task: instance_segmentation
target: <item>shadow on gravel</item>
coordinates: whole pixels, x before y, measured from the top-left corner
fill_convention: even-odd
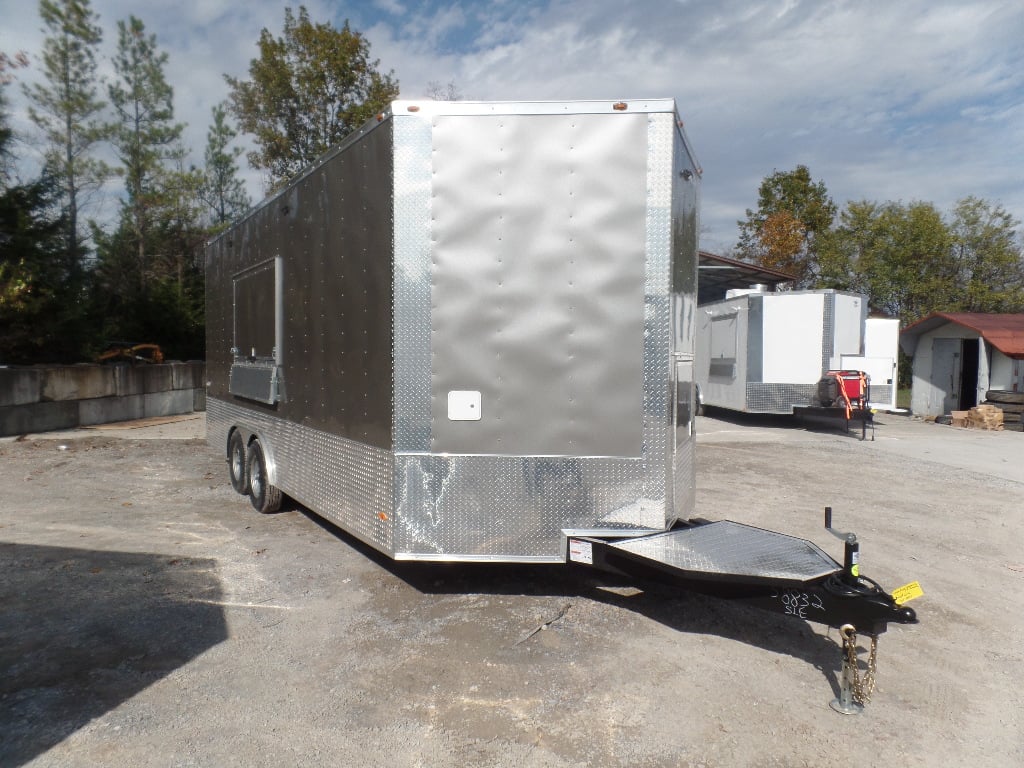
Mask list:
[[[0,691],[0,766],[16,766],[24,764],[227,637],[215,561],[159,555],[0,543]]]
[[[638,613],[679,632],[717,636],[802,660],[821,672],[831,687],[834,695],[839,696],[840,646],[837,640],[823,637],[812,630],[804,620],[793,619],[721,598],[715,598],[657,583],[646,582],[571,564],[418,563],[395,561],[299,505],[295,509],[422,594],[469,594],[514,595],[589,599]],[[642,590],[634,594],[622,594],[608,589],[631,587]]]

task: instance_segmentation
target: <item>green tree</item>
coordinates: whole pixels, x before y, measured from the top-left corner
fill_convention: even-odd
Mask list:
[[[941,214],[932,203],[923,202],[878,204],[870,201],[849,202],[840,215],[838,227],[822,241],[822,263],[832,279],[832,287],[856,290],[867,295],[872,309],[900,319],[906,325],[934,311],[957,309],[957,269],[953,254],[953,237]]]
[[[776,171],[762,181],[759,190],[757,211],[746,209],[746,220],[738,222],[740,233],[737,249],[742,258],[796,275],[799,287],[809,287],[815,284],[819,276],[818,251],[819,240],[826,235],[832,226],[837,210],[822,181],[814,182],[807,166],[799,165],[792,171]]]
[[[959,289],[958,294],[957,309],[974,312],[1017,312],[1024,309],[1024,267],[1021,244],[1017,231],[1020,222],[999,205],[972,196],[959,201],[954,209],[950,227],[953,240],[953,260],[956,266],[956,281]]]
[[[247,210],[251,203],[250,199],[238,174],[237,158],[243,153],[240,147],[228,148],[237,134],[228,122],[224,105],[217,105],[212,110],[213,122],[208,132],[203,183],[200,190],[200,196],[208,208],[207,217],[213,230],[220,230]]]
[[[30,118],[40,130],[46,143],[45,164],[59,186],[66,214],[65,251],[69,274],[80,281],[84,252],[80,212],[89,193],[99,188],[110,173],[110,169],[92,154],[105,137],[106,129],[100,115],[106,104],[97,96],[96,52],[103,35],[88,0],[40,0],[39,9],[46,34],[42,59],[44,81],[23,89],[33,103],[29,110]]]
[[[142,21],[132,15],[127,21],[118,21],[118,46],[114,61],[116,80],[108,89],[118,119],[111,127],[115,149],[122,164],[121,172],[125,180],[127,224],[132,238],[131,246],[136,258],[135,284],[143,289],[150,275],[149,257],[154,217],[163,203],[160,199],[168,162],[179,160],[183,154],[179,142],[184,126],[174,121],[173,90],[163,75],[168,55],[158,50],[155,35],[147,35]]]
[[[21,363],[73,361],[77,358],[80,326],[66,310],[69,301],[75,298],[70,290],[66,262],[62,257],[63,235],[66,222],[57,203],[59,191],[53,179],[44,174],[40,179],[24,183],[16,180],[13,165],[15,136],[8,123],[5,88],[12,79],[11,69],[26,64],[24,57],[12,59],[0,53],[0,363]]]
[[[169,357],[196,357],[202,355],[203,320],[202,315],[203,289],[199,255],[206,233],[201,220],[201,172],[182,169],[183,150],[179,141],[184,126],[174,121],[173,92],[164,75],[167,54],[159,51],[155,36],[146,34],[143,23],[134,16],[118,24],[118,50],[113,63],[117,78],[108,91],[118,119],[113,128],[115,150],[121,160],[126,192],[117,227],[107,234],[94,227],[97,251],[92,310],[101,338],[160,343]]]
[[[335,29],[331,24],[312,23],[305,7],[300,6],[297,18],[290,8],[286,8],[283,36],[276,38],[264,27],[258,43],[260,56],[250,62],[248,81],[224,76],[230,88],[230,106],[241,130],[254,136],[257,150],[248,154],[250,164],[267,172],[272,188],[278,188],[288,179],[312,163],[329,148],[385,108],[398,95],[398,84],[391,73],[383,74],[378,70],[379,61],[370,59],[368,41],[346,21],[342,29]]]

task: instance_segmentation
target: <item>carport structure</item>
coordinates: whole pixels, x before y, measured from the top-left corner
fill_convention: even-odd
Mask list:
[[[920,416],[936,416],[950,413],[954,410],[966,410],[984,401],[988,390],[1024,391],[1024,314],[949,313],[940,312],[927,316],[901,331],[900,345],[905,354],[913,358],[913,376],[911,410]]]

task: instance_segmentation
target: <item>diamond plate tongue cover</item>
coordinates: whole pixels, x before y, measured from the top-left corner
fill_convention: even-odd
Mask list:
[[[683,571],[804,581],[830,574],[842,567],[810,541],[729,521],[721,521],[694,527],[616,543],[611,547],[675,567]]]

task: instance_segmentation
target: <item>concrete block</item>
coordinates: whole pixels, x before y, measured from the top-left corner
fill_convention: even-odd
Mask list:
[[[161,364],[157,365],[137,366],[137,368],[143,372],[144,390],[145,394],[157,393],[170,391],[174,389],[173,382],[173,364]]]
[[[33,368],[0,368],[0,407],[36,403],[41,400],[42,370]]]
[[[75,365],[44,368],[41,398],[44,401],[58,401],[87,399],[113,396],[116,391],[113,371],[108,367],[97,365]]]
[[[205,386],[205,364],[201,361],[190,361],[188,362],[178,362],[172,363],[172,385],[174,389],[192,389]]]
[[[193,368],[195,387],[205,389],[207,381],[207,371],[205,361],[198,360],[196,361],[190,361],[189,365]]]
[[[167,390],[169,391],[151,393],[144,395],[144,417],[167,416],[193,412],[193,390]]]
[[[206,410],[206,392],[205,388],[197,388],[193,390],[193,411],[202,412]]]
[[[118,365],[113,366],[117,396],[127,396],[144,394],[146,382],[144,366]]]
[[[0,407],[0,436],[8,436],[44,432],[77,427],[79,411],[78,403],[74,401],[58,401]]]
[[[140,394],[123,397],[111,397],[78,401],[79,411],[79,423],[83,426],[133,420],[143,418],[145,411],[145,396]]]

